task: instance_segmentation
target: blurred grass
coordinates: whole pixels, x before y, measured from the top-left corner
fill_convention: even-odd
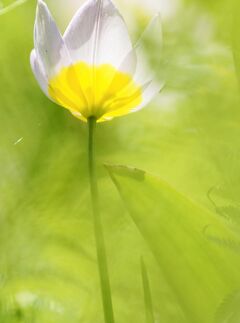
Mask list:
[[[102,164],[106,162],[131,165],[147,170],[158,175],[173,186],[177,191],[220,216],[219,209],[224,208],[230,220],[225,222],[234,232],[238,231],[237,222],[230,219],[238,217],[240,185],[238,180],[240,173],[239,161],[240,135],[239,89],[232,52],[233,36],[235,51],[239,48],[238,25],[232,26],[232,4],[225,0],[217,1],[201,1],[185,0],[175,16],[163,22],[164,46],[161,60],[154,39],[149,46],[149,58],[161,79],[166,79],[166,86],[162,94],[147,108],[140,112],[100,125],[97,131],[100,191],[113,293],[113,299],[117,322],[145,322],[144,303],[139,258],[142,254],[147,260],[154,306],[155,321],[167,323],[196,323],[186,319],[182,308],[170,286],[172,282],[163,276],[151,251],[138,230],[129,217]],[[33,45],[33,25],[35,13],[35,2],[31,1],[0,17],[0,168],[1,172],[0,187],[0,287],[0,321],[8,323],[23,322],[45,323],[58,322],[103,322],[98,281],[89,202],[86,156],[86,125],[76,120],[64,110],[54,105],[42,94],[35,81],[29,66],[29,54]],[[218,306],[210,308],[218,318],[217,322],[239,322],[238,305],[239,292],[234,292],[231,283],[226,289],[232,289],[232,293],[224,295]],[[188,294],[189,307],[197,306],[197,295]],[[215,204],[210,201],[207,192],[214,187],[212,198]],[[224,262],[231,264],[231,256],[226,256]],[[236,1],[235,8],[236,15],[240,6]],[[229,319],[229,312],[233,313],[234,321]],[[235,59],[236,67],[239,63],[237,54]],[[222,245],[222,253],[229,249]],[[230,274],[234,275],[236,268]]]

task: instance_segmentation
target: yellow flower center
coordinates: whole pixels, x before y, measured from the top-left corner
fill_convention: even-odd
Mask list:
[[[142,88],[135,83],[130,75],[117,70],[113,66],[106,64],[95,66],[89,65],[83,62],[80,62],[70,66],[62,68],[58,74],[49,81],[49,87],[48,89],[50,97],[60,105],[68,109],[77,117],[86,122],[88,118],[92,116],[96,117],[98,121],[105,121],[117,116],[121,116],[127,114],[136,108],[142,101]]]

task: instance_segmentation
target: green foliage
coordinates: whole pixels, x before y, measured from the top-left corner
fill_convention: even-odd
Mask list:
[[[239,215],[240,178],[239,155],[240,148],[239,53],[240,44],[238,20],[231,18],[239,12],[239,1],[199,1],[185,0],[172,18],[163,19],[163,32],[164,46],[160,54],[157,39],[152,38],[147,42],[149,59],[159,79],[166,81],[165,89],[159,97],[143,111],[100,125],[97,130],[97,155],[101,206],[112,290],[114,312],[118,323],[146,322],[141,270],[139,259],[142,255],[146,261],[155,322],[168,323],[235,323],[239,322]],[[86,125],[75,119],[66,111],[50,102],[41,92],[35,81],[29,66],[29,55],[33,45],[32,36],[36,2],[29,1],[0,16],[0,253],[0,323],[51,323],[60,322],[103,323],[103,318],[91,217],[86,155],[87,137]],[[101,166],[104,162],[131,165],[158,175],[161,179],[136,170],[112,168],[112,173],[120,185],[135,223],[129,216],[105,169]]]
[[[240,262],[240,257],[211,243],[205,235],[205,227],[208,226],[210,231],[218,234],[224,239],[239,242],[237,237],[222,223],[221,219],[207,211],[195,205],[162,181],[137,169],[117,166],[108,166],[112,178],[129,210],[134,222],[140,231],[159,264],[159,268],[165,276],[183,311],[188,322],[213,322],[215,311],[224,297],[240,286],[239,266]],[[222,260],[228,259],[227,263]]]

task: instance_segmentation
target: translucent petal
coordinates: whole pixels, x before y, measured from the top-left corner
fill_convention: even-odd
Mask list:
[[[142,86],[141,89],[141,102],[134,107],[133,106],[128,104],[128,101],[132,103],[137,103],[137,102],[139,95],[137,91],[134,94],[133,92],[129,94],[128,92],[129,92],[127,88],[126,87],[125,94],[125,98],[124,96],[120,96],[118,100],[117,100],[111,105],[109,109],[98,121],[101,122],[110,120],[113,118],[129,114],[130,113],[135,112],[145,107],[154,97],[158,93],[159,93],[163,86],[163,84],[159,84],[158,82],[150,81]]]
[[[46,4],[42,0],[38,0],[38,4],[35,23],[34,32],[34,42],[37,58],[41,63],[44,69],[46,76],[49,78],[57,74],[58,71],[64,66],[70,65],[71,61],[67,50],[62,37],[50,13]]]
[[[146,54],[149,41],[154,38],[158,46],[159,56],[161,55],[162,39],[162,35],[161,20],[159,14],[152,19],[143,33],[136,45],[125,57],[118,69],[122,72],[132,75],[132,80],[142,88],[142,101],[140,105],[133,109],[129,110],[120,108],[110,112],[103,117],[111,117],[128,113],[136,111],[142,108],[147,105],[156,94],[159,93],[163,86],[163,82],[158,81],[156,77],[152,67],[149,66],[148,61]],[[128,83],[124,86],[126,87],[125,91],[127,92]]]
[[[120,70],[133,75],[134,80],[139,84],[144,84],[149,81],[155,78],[153,68],[150,67],[148,63],[147,54],[149,43],[154,37],[158,46],[159,56],[160,58],[162,46],[162,31],[160,15],[158,14],[152,19],[148,25],[137,43],[131,51],[127,54],[119,67]]]
[[[48,84],[46,76],[43,71],[40,64],[39,63],[36,56],[36,51],[34,50],[32,50],[30,57],[30,61],[32,69],[33,72],[36,79],[37,80],[40,87],[45,94],[46,95],[49,97],[48,92]]]
[[[139,110],[143,108],[161,91],[164,85],[164,84],[157,81],[151,81],[148,86],[143,90],[142,95],[142,101],[140,105],[133,109],[132,108],[132,112],[138,111]]]
[[[89,64],[95,65],[106,64],[110,64],[117,68],[132,48],[131,41],[124,21],[118,10],[114,5],[111,0],[88,0],[84,6],[79,9],[69,25],[64,35],[64,40],[68,48],[70,54],[74,62],[79,61],[83,61]]]

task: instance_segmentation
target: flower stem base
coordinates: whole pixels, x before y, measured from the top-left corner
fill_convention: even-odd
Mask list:
[[[88,128],[89,132],[88,145],[88,161],[89,175],[91,195],[92,205],[92,210],[94,230],[95,239],[97,256],[98,267],[101,289],[105,323],[114,323],[114,318],[112,302],[111,291],[108,269],[106,251],[103,230],[99,208],[99,201],[98,186],[96,174],[95,155],[95,138],[96,118],[90,117],[88,120]]]

